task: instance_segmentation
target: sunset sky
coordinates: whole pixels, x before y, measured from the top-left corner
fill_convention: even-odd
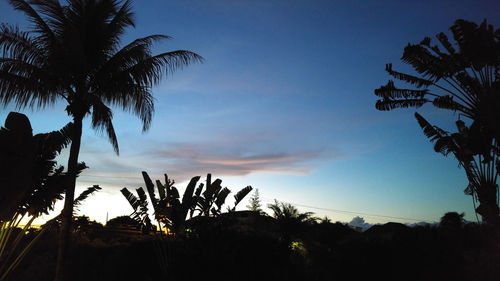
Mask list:
[[[106,138],[94,132],[86,118],[80,158],[90,167],[77,181],[78,191],[97,183],[104,189],[86,201],[79,212],[99,221],[131,213],[131,208],[119,191],[123,187],[133,189],[144,185],[140,171],[147,171],[153,179],[163,179],[164,172],[177,181],[176,185],[182,192],[191,176],[211,174],[234,192],[248,185],[258,188],[264,205],[275,199],[296,204],[301,211],[313,211],[320,217],[327,216],[334,221],[348,222],[355,216],[361,216],[369,223],[436,221],[447,211],[465,212],[467,220],[475,221],[471,197],[463,194],[467,182],[464,171],[459,169],[455,159],[437,154],[413,117],[414,109],[380,112],[375,109],[376,96],[372,92],[391,78],[384,71],[385,63],[392,63],[395,70],[412,71],[399,61],[405,46],[447,30],[457,18],[479,23],[485,18],[496,27],[500,27],[500,1],[326,1],[264,0],[242,1],[219,0],[134,1],[137,28],[128,30],[122,44],[150,34],[166,34],[174,38],[156,46],[156,52],[186,48],[203,56],[205,61],[177,71],[153,89],[156,110],[151,129],[143,135],[139,119],[115,109],[114,124],[120,147],[120,156],[116,155]],[[57,130],[70,121],[64,110],[65,105],[62,101],[55,106],[41,110],[17,109],[29,116],[35,133]],[[456,115],[426,106],[417,110],[432,123],[452,131]],[[14,11],[5,0],[0,0],[0,22],[17,24],[26,31],[28,24],[23,14]],[[0,109],[0,121],[2,125],[8,113],[16,109],[11,105]],[[65,167],[68,153],[64,152],[59,159]],[[238,209],[245,209],[246,199]]]

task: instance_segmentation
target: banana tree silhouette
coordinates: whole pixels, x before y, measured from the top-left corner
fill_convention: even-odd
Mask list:
[[[153,231],[153,226],[149,217],[148,211],[148,202],[146,194],[143,188],[141,187],[136,190],[138,197],[134,196],[127,188],[120,189],[122,193],[129,203],[134,210],[130,217],[137,222],[140,226],[143,233],[148,234],[152,229]]]
[[[378,110],[391,110],[397,108],[419,107],[430,102],[437,108],[459,112],[459,120],[462,116],[471,123],[468,128],[462,120],[456,124],[461,126],[458,133],[452,135],[428,124],[419,114],[415,115],[427,136],[436,142],[436,151],[446,154],[453,152],[460,164],[465,170],[471,186],[465,192],[480,201],[481,205],[476,210],[488,222],[498,221],[495,215],[498,205],[494,206],[494,190],[497,190],[496,178],[500,170],[493,167],[499,167],[500,141],[500,29],[496,30],[484,20],[479,26],[472,22],[458,19],[450,29],[456,44],[452,44],[444,33],[439,33],[436,37],[442,46],[431,45],[431,39],[427,37],[418,44],[409,44],[404,50],[402,61],[411,65],[418,75],[412,75],[395,71],[390,64],[386,65],[386,71],[395,78],[413,85],[416,89],[397,88],[391,79],[386,85],[375,90],[375,95],[381,98],[375,103]],[[467,148],[458,145],[458,137],[467,139]],[[432,133],[427,128],[434,128],[436,134]],[[466,127],[467,134],[460,131]],[[477,158],[475,162],[470,159]]]
[[[205,216],[210,216],[211,211],[213,204],[217,201],[218,210],[222,207],[221,201],[223,203],[230,191],[227,187],[223,188],[221,187],[222,180],[218,179],[212,182],[211,178],[211,174],[207,174],[205,190],[201,193],[203,189],[204,185],[201,183],[195,192],[195,196],[196,206],[191,207],[192,211],[195,210],[199,211],[199,214]],[[214,208],[212,212],[217,213],[217,209]]]
[[[4,105],[14,103],[19,107],[42,107],[53,104],[62,99],[67,103],[66,112],[73,120],[73,131],[68,166],[68,173],[73,178],[67,185],[63,222],[59,247],[56,280],[63,280],[62,265],[66,259],[78,162],[82,130],[83,119],[90,114],[93,128],[106,134],[118,155],[119,148],[112,122],[112,107],[117,107],[137,115],[143,123],[143,132],[149,128],[154,110],[151,88],[160,82],[163,75],[203,59],[191,51],[179,50],[152,55],[151,48],[154,43],[171,37],[163,35],[153,35],[137,39],[120,49],[120,40],[126,28],[135,25],[130,1],[102,0],[69,0],[65,7],[57,1],[34,1],[8,0],[12,6],[26,15],[33,25],[31,32],[21,32],[18,28],[6,24],[0,25],[0,47],[2,54],[0,61],[0,103]]]
[[[149,196],[153,204],[156,219],[163,223],[175,233],[179,234],[183,234],[185,229],[185,223],[188,212],[193,205],[195,204],[193,194],[197,183],[200,177],[196,176],[191,179],[186,188],[182,197],[182,201],[179,200],[180,197],[177,188],[173,186],[176,181],[169,180],[167,174],[165,174],[165,186],[158,179],[156,182],[159,195],[159,199],[156,198],[154,190],[154,186],[150,178],[146,172],[142,172],[145,181]]]
[[[69,176],[62,166],[57,167],[56,157],[71,141],[71,131],[74,126],[71,122],[60,130],[33,136],[29,119],[23,114],[12,112],[7,117],[4,127],[0,128],[0,179],[3,195],[0,199],[0,221],[2,225],[0,233],[0,280],[4,280],[11,271],[15,269],[46,228],[42,229],[18,255],[16,252],[22,237],[33,221],[43,213],[47,214],[53,210],[55,202],[62,199]],[[91,194],[101,188],[98,186],[93,186],[82,193],[74,202],[76,207]],[[23,218],[29,218],[22,231],[13,239],[11,235]],[[84,163],[79,163],[77,172],[80,173],[83,169],[87,168]]]
[[[175,181],[168,178],[167,174],[165,174],[165,185],[156,179],[156,185],[159,197],[157,198],[154,185],[151,179],[147,173],[143,171],[142,174],[146,185],[147,195],[142,187],[137,188],[138,197],[134,196],[126,187],[120,190],[134,210],[131,217],[146,228],[151,226],[151,221],[148,214],[148,207],[149,201],[153,207],[155,219],[159,222],[159,228],[162,229],[161,224],[164,224],[167,229],[177,234],[183,235],[185,230],[185,224],[187,217],[189,211],[191,219],[195,210],[199,210],[199,215],[206,216],[217,216],[221,214],[221,210],[230,191],[228,188],[222,188],[220,185],[223,180],[217,179],[211,183],[211,174],[207,175],[207,184],[208,188],[202,193],[204,186],[201,182],[197,188],[195,187],[201,176],[192,177],[185,190],[181,200],[177,189],[174,185]],[[235,206],[229,210],[234,211],[238,203],[253,189],[250,185],[241,190],[234,196],[235,200]]]
[[[190,209],[194,204],[193,192],[200,177],[198,176],[192,178],[186,188],[181,201],[177,188],[173,186],[175,182],[169,179],[165,173],[165,185],[158,180],[156,181],[159,198],[156,197],[153,183],[148,174],[143,171],[142,173],[150,200],[154,210],[155,219],[160,223],[158,228],[162,229],[161,222],[170,230],[177,234],[184,234],[186,217]],[[148,214],[148,202],[146,193],[142,187],[136,189],[139,197],[135,197],[126,187],[120,190],[134,210],[131,217],[144,227],[148,232],[152,227],[151,221]]]
[[[499,210],[498,186],[497,182],[498,176],[498,154],[492,152],[489,148],[492,140],[483,138],[481,135],[471,133],[472,130],[466,126],[464,122],[460,120],[456,122],[458,132],[451,134],[435,126],[433,126],[419,114],[415,112],[415,116],[423,130],[425,135],[434,143],[434,150],[446,156],[451,152],[458,161],[460,165],[465,170],[469,183],[464,193],[472,196],[474,206],[479,202],[479,206],[474,208],[478,214],[480,214],[484,221],[491,224],[500,224]]]
[[[62,149],[68,146],[71,141],[72,122],[68,124],[60,130],[47,133],[43,133],[32,136],[32,129],[28,118],[21,113],[10,112],[5,122],[5,127],[0,128],[0,153],[2,160],[0,164],[0,180],[3,187],[4,195],[0,199],[0,221],[10,219],[14,213],[36,217],[53,210],[55,201],[61,199],[65,189],[65,184],[69,178],[68,174],[63,172],[64,167],[58,166],[55,159]],[[78,174],[87,167],[83,162],[78,165]]]
[[[225,203],[226,198],[232,192],[226,187],[222,188],[221,184],[223,180],[217,179],[212,182],[211,179],[211,174],[207,174],[205,191],[202,194],[201,192],[204,186],[200,185],[195,192],[195,198],[196,206],[192,206],[191,211],[191,218],[194,211],[198,209],[199,214],[207,217],[211,215],[215,216],[219,216],[222,212],[222,207]],[[247,186],[239,191],[234,197],[235,199],[235,204],[232,208],[228,208],[229,211],[235,211],[236,206],[240,203],[247,194],[252,190],[252,186]]]

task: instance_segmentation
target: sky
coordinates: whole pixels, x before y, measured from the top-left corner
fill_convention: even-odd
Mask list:
[[[405,46],[448,30],[456,19],[464,19],[478,23],[485,19],[496,27],[500,27],[500,1],[335,1],[255,0],[251,1],[207,0],[164,0],[160,1],[134,1],[136,28],[127,31],[122,44],[150,34],[166,34],[174,38],[155,46],[155,52],[183,49],[193,51],[204,57],[204,63],[190,65],[168,76],[152,90],[155,100],[155,113],[150,130],[142,134],[140,120],[115,108],[113,121],[120,147],[120,156],[116,155],[107,139],[90,128],[89,120],[85,118],[80,159],[90,167],[77,180],[77,193],[96,183],[103,188],[81,206],[80,213],[101,222],[117,216],[130,214],[132,209],[119,191],[123,186],[131,190],[144,185],[140,171],[147,171],[153,179],[163,179],[164,172],[174,179],[181,193],[191,177],[211,174],[235,193],[248,184],[259,191],[264,207],[275,199],[295,204],[301,211],[312,211],[319,217],[327,217],[334,221],[348,222],[360,215],[367,223],[436,221],[448,211],[464,212],[467,220],[476,221],[471,198],[463,193],[468,181],[455,159],[436,154],[413,116],[415,109],[405,109],[382,112],[375,109],[374,89],[386,84],[390,77],[384,70],[386,63],[393,63],[393,69],[410,72],[411,68],[399,61]],[[10,111],[24,112],[30,119],[35,133],[58,130],[71,121],[64,111],[65,105],[62,101],[52,107],[38,110],[17,109],[12,105],[0,109],[1,125]],[[416,110],[434,124],[451,131],[457,116],[428,106]],[[0,0],[0,22],[19,25],[24,31],[29,26],[24,15],[13,10],[5,0]],[[68,152],[64,151],[58,159],[66,166]],[[245,209],[249,196],[237,208]],[[232,206],[231,194],[227,201]]]

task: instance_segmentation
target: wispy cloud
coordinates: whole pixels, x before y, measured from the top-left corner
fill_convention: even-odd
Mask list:
[[[264,151],[258,152],[252,152],[246,151],[240,147],[231,147],[209,146],[177,144],[153,150],[150,153],[157,156],[159,161],[173,164],[171,168],[178,170],[181,166],[183,170],[193,170],[193,172],[198,170],[215,171],[223,175],[245,175],[254,172],[268,172],[291,173],[307,174],[314,166],[314,162],[324,157],[326,153],[319,151],[293,151],[270,153]]]
[[[99,183],[117,187],[130,186],[135,186],[142,183],[140,172],[144,170],[156,178],[160,178],[163,173],[167,173],[178,182],[187,180],[194,176],[212,173],[218,177],[229,176],[242,176],[250,174],[263,172],[285,174],[299,174],[304,175],[308,174],[322,162],[341,156],[327,151],[308,149],[284,149],[271,152],[266,149],[260,149],[247,143],[221,141],[216,143],[210,142],[188,143],[169,143],[151,142],[146,146],[134,151],[127,151],[118,157],[111,152],[97,149],[81,152],[81,160],[89,159],[88,163],[91,168],[82,175],[80,182]]]

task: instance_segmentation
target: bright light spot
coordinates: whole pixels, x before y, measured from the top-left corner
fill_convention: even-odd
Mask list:
[[[303,256],[307,254],[307,249],[305,247],[303,242],[301,241],[292,241],[290,245],[291,250],[296,252]]]

